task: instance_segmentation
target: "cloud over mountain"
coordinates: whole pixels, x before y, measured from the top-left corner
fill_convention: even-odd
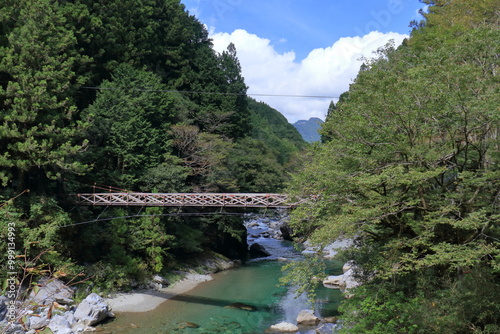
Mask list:
[[[231,42],[235,44],[245,80],[249,88],[248,93],[263,94],[314,96],[326,96],[337,97],[349,88],[349,85],[356,76],[362,63],[362,57],[371,58],[376,50],[393,40],[397,46],[408,36],[397,33],[382,33],[374,31],[362,36],[341,38],[331,46],[312,50],[303,60],[297,60],[294,50],[279,54],[269,40],[239,29],[231,33],[217,33],[212,31],[211,36],[216,51],[223,52]],[[327,98],[291,97],[265,97],[255,96],[256,99],[265,102],[285,115],[290,122],[317,117],[324,119],[331,99]]]

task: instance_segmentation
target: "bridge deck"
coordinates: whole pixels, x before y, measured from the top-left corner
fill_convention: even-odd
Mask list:
[[[287,195],[281,194],[251,193],[252,194],[236,193],[89,193],[77,195],[79,205],[112,206],[149,206],[192,207],[233,207],[278,208],[289,208],[295,206],[300,203],[289,204]]]

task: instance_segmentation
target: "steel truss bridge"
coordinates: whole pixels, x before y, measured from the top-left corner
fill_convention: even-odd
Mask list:
[[[77,202],[81,205],[106,206],[130,206],[153,207],[228,207],[269,208],[293,208],[304,201],[291,203],[288,196],[284,194],[252,193],[142,193],[124,192],[122,193],[87,193],[77,194]]]

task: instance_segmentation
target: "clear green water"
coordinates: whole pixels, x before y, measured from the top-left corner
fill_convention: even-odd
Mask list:
[[[307,301],[305,295],[295,299],[295,294],[287,288],[279,285],[279,278],[283,276],[282,267],[284,263],[275,259],[284,258],[290,261],[299,261],[304,259],[302,255],[294,250],[293,246],[289,243],[269,238],[260,237],[254,240],[265,247],[272,255],[267,258],[271,260],[251,262],[239,268],[222,272],[214,275],[214,280],[200,284],[195,289],[166,301],[153,311],[142,313],[119,313],[114,320],[98,329],[106,333],[132,334],[262,334],[272,325],[284,321],[296,324],[296,317],[301,310],[314,308]],[[321,288],[317,291],[316,315],[324,317],[336,315],[338,304],[342,298],[340,290]],[[342,273],[341,263],[332,262],[327,275],[333,275]],[[227,306],[234,303],[246,304],[255,310],[251,311]],[[248,231],[255,234],[268,229],[264,223]],[[305,333],[311,328],[303,328],[299,333]],[[197,326],[195,329],[186,325]]]
[[[302,309],[311,308],[304,297],[294,298],[293,294],[284,287],[278,286],[282,263],[275,261],[262,261],[252,263],[236,269],[217,274],[213,281],[207,282],[188,292],[165,302],[153,311],[144,313],[130,313],[118,314],[117,319],[103,327],[106,332],[127,334],[131,333],[146,334],[160,333],[199,334],[223,333],[232,334],[263,333],[272,325],[282,321],[294,322],[297,315]],[[342,297],[338,290],[320,289],[318,296],[321,316],[335,315],[338,304]],[[241,303],[256,307],[255,311],[230,308],[226,307],[233,303]],[[196,324],[199,328],[183,328],[188,323]]]

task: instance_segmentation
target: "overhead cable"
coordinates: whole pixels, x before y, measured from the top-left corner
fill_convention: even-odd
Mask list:
[[[190,91],[168,90],[149,89],[139,88],[116,88],[98,87],[94,87],[84,86],[86,87],[81,87],[82,89],[101,90],[133,91],[156,92],[164,92],[192,94],[200,94],[223,95],[248,96],[274,97],[283,97],[306,98],[316,98],[335,99],[340,98],[335,96],[313,95],[305,95],[283,94],[274,94],[252,93],[237,93],[219,92],[197,91]]]
[[[222,215],[241,215],[245,213],[240,213],[218,212],[196,213],[187,213],[177,212],[179,213],[156,214],[149,214],[120,216],[116,217],[106,218],[99,218],[92,220],[75,223],[60,226],[60,228],[75,226],[104,221],[111,221],[117,219],[136,218],[153,217],[176,216],[199,216]]]

